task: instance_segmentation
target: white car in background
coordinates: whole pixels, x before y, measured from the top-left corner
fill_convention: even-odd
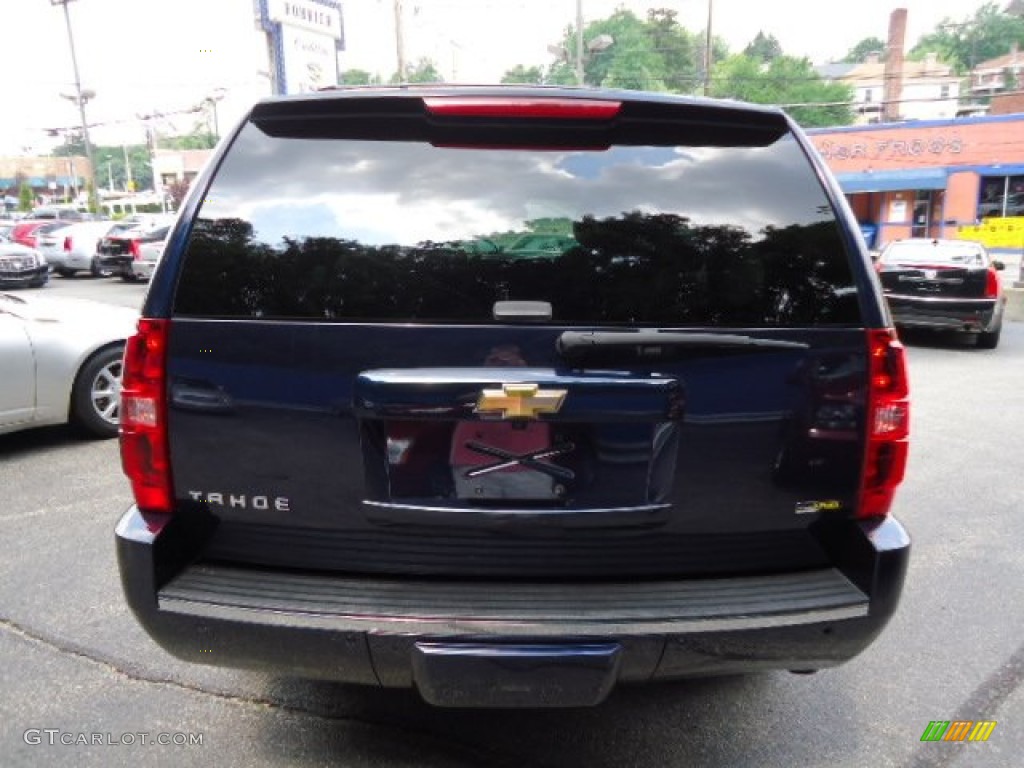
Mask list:
[[[69,277],[79,271],[88,271],[95,277],[110,275],[100,267],[97,256],[97,242],[120,224],[107,220],[70,223],[68,226],[50,231],[38,238],[37,247],[46,259],[53,271],[64,277]]]
[[[122,359],[125,341],[136,331],[138,311],[85,300],[0,292],[0,360],[3,364],[0,379],[0,434],[40,426],[70,422],[88,435],[105,438],[116,436],[119,424]]]

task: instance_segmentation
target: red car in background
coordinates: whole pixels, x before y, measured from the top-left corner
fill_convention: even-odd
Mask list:
[[[52,220],[27,220],[18,223],[13,228],[10,234],[11,240],[25,246],[32,248],[36,248],[36,239],[39,229],[44,226],[53,225],[58,223]],[[61,222],[61,225],[66,225],[66,222]]]

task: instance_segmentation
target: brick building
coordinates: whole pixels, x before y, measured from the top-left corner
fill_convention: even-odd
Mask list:
[[[878,247],[894,239],[910,237],[958,237],[980,240],[995,250],[1019,252],[1024,248],[1024,113],[984,117],[857,126],[813,130],[808,132],[812,141],[839,181],[870,245]]]

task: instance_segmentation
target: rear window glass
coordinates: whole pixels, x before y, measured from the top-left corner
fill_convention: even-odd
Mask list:
[[[491,323],[497,301],[543,301],[551,303],[554,322],[568,325],[767,326],[858,323],[859,311],[851,270],[832,208],[798,143],[789,135],[766,146],[614,146],[596,149],[544,149],[435,146],[427,142],[272,137],[248,123],[230,148],[194,220],[175,299],[176,315],[372,322]]]
[[[893,243],[883,252],[881,260],[885,264],[927,264],[973,266],[985,266],[987,262],[984,249],[974,243],[959,243],[928,241],[913,242],[907,241]]]

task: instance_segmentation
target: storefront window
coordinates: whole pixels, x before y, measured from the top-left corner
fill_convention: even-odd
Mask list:
[[[1024,176],[1010,176],[982,177],[977,216],[980,219],[995,217],[1018,216],[1024,216]]]

